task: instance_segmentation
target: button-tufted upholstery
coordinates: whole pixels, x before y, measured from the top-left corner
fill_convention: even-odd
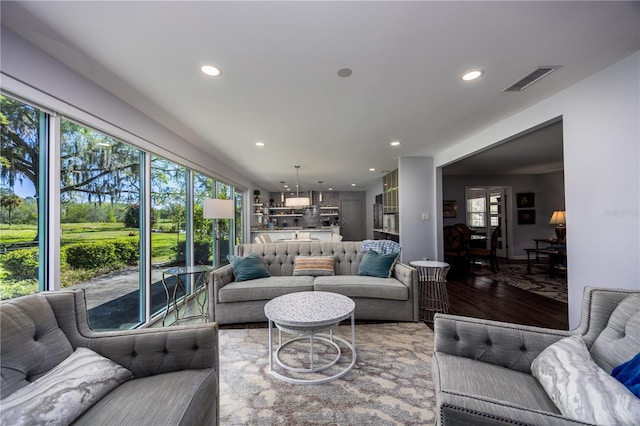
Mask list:
[[[542,424],[546,425],[585,424],[563,417],[536,379],[531,374],[531,363],[545,348],[563,338],[573,334],[580,335],[590,349],[593,359],[608,372],[615,366],[632,358],[640,349],[640,292],[629,290],[604,289],[587,287],[584,294],[581,325],[575,330],[569,331],[548,329],[441,314],[436,315],[434,326],[435,336],[435,350],[432,366],[438,409],[438,425],[477,424]]]
[[[84,290],[64,290],[52,292],[45,292],[4,301],[0,305],[0,322],[2,329],[0,341],[1,393],[2,399],[41,377],[70,355],[78,347],[86,347],[129,369],[134,375],[134,379],[124,383],[88,409],[74,424],[136,424],[218,424],[219,418],[218,338],[217,324],[213,323],[165,328],[96,332],[90,329],[87,320]]]
[[[417,274],[415,269],[398,261],[392,269],[392,278],[383,278],[358,276],[357,272],[364,253],[360,250],[361,242],[343,241],[339,242],[298,242],[263,244],[242,244],[235,247],[235,255],[246,256],[252,253],[261,258],[272,277],[240,282],[235,282],[232,267],[228,265],[215,271],[211,276],[208,291],[209,317],[220,323],[265,322],[264,305],[275,297],[293,292],[313,290],[335,292],[351,297],[356,303],[355,315],[357,319],[376,320],[418,321]],[[292,276],[296,256],[332,256],[335,261],[334,266],[335,276]]]

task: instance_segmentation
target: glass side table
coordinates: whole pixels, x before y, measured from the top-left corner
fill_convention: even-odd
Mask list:
[[[446,284],[446,279],[450,266],[448,263],[436,261],[421,260],[423,261],[411,261],[409,264],[418,270],[419,290],[419,306],[420,320],[426,323],[433,323],[435,313],[448,313],[449,307],[449,302]]]
[[[208,273],[216,268],[210,265],[200,265],[198,266],[176,267],[165,270],[162,274],[162,283],[165,291],[167,302],[165,311],[163,317],[163,326],[164,326],[172,305],[174,309],[175,321],[169,325],[178,325],[181,321],[189,319],[202,318],[206,321],[208,320],[208,315],[206,307],[208,282],[207,277]],[[189,294],[187,291],[187,284],[190,279],[191,283],[191,294],[203,292],[204,296],[198,299],[198,303],[200,314],[181,318],[180,315],[186,314],[187,303]],[[175,284],[170,291],[167,281],[171,276],[175,277]]]

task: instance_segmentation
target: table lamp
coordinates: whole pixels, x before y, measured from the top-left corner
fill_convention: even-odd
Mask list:
[[[203,206],[203,217],[206,219],[214,219],[215,253],[215,258],[219,257],[219,247],[220,233],[217,219],[233,219],[235,216],[235,206],[233,200],[221,199],[205,199]],[[217,261],[213,264],[218,265]]]
[[[556,225],[555,232],[559,243],[560,242],[564,242],[566,235],[566,215],[565,211],[560,210],[554,211],[550,220],[549,224]]]

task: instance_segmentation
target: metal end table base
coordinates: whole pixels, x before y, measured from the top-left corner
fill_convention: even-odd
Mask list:
[[[322,333],[314,333],[292,338],[282,342],[282,330],[279,330],[279,344],[274,353],[273,349],[272,340],[272,323],[270,320],[269,325],[270,338],[269,341],[270,361],[269,366],[269,371],[272,376],[278,379],[289,383],[300,384],[319,384],[328,382],[344,376],[353,368],[356,362],[357,358],[355,346],[355,324],[352,323],[352,343],[339,336],[334,336],[332,330],[330,334]],[[351,361],[349,365],[335,374],[331,376],[314,379],[304,379],[291,377],[277,372],[273,367],[273,357],[279,366],[288,371],[300,373],[316,373],[327,369],[335,365],[342,358],[342,350],[336,341],[342,344],[351,351]],[[294,366],[287,364],[280,359],[280,351],[288,345],[301,340],[309,340],[309,368]],[[317,340],[334,347],[336,354],[333,360],[318,366],[314,366],[314,345]]]

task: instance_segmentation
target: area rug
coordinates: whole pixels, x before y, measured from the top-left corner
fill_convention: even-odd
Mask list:
[[[276,379],[269,373],[268,328],[236,329],[220,329],[220,407],[221,425],[434,425],[435,399],[431,373],[431,361],[433,350],[433,332],[423,323],[383,323],[379,324],[357,324],[356,329],[356,364],[345,376],[323,384],[292,384]],[[350,325],[340,325],[333,334],[350,341]],[[291,348],[286,351],[308,355],[306,348]],[[342,354],[348,365],[350,352],[347,348]],[[293,354],[282,353],[283,359]],[[332,368],[340,368],[341,361]],[[278,332],[274,330],[274,343]]]
[[[566,303],[568,302],[568,294],[566,276],[558,276],[550,277],[548,273],[548,266],[544,265],[531,267],[531,273],[527,273],[527,268],[526,264],[506,264],[500,266],[500,271],[496,273],[487,268],[482,268],[473,270],[474,274],[493,279],[497,282],[506,284],[517,287],[536,294]]]

